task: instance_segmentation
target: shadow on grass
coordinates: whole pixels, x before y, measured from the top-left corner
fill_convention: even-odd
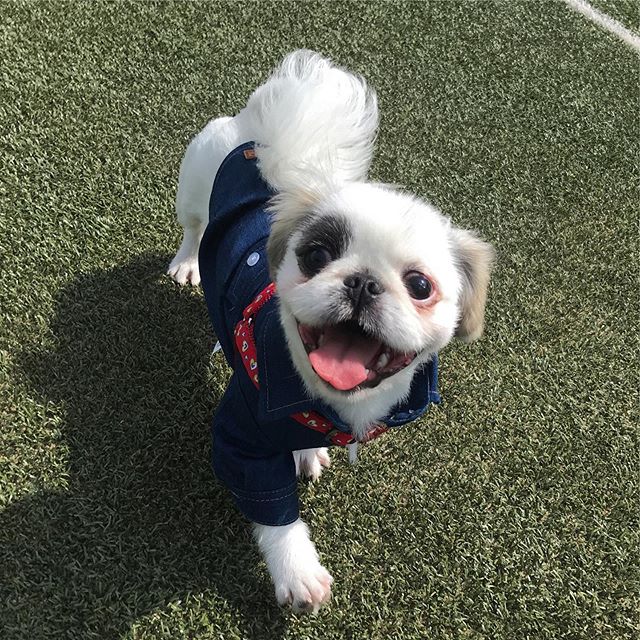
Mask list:
[[[54,347],[28,349],[22,356],[22,373],[40,398],[61,407],[65,417],[59,429],[68,446],[68,490],[39,493],[15,503],[0,516],[1,537],[8,541],[0,551],[4,588],[8,590],[2,613],[3,638],[118,637],[126,634],[137,620],[157,609],[161,611],[144,624],[147,631],[164,622],[169,629],[176,620],[163,618],[171,602],[190,600],[189,610],[197,619],[184,621],[189,631],[205,630],[209,625],[236,628],[249,637],[280,637],[285,619],[273,602],[268,577],[256,569],[259,558],[246,525],[212,475],[209,463],[209,421],[224,385],[214,381],[224,374],[221,364],[208,382],[212,338],[204,303],[199,293],[179,288],[161,276],[169,257],[143,257],[125,266],[82,276],[61,292],[52,326]]]

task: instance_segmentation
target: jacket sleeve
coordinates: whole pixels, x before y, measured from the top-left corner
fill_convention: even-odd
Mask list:
[[[274,450],[263,438],[234,373],[213,420],[212,431],[213,441],[212,460],[216,476],[230,491],[240,511],[250,520],[257,523],[274,526],[286,525],[298,519],[299,511],[295,465],[291,451]]]

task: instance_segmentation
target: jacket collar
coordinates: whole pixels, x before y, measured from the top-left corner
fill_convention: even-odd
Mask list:
[[[338,429],[349,432],[349,426],[342,421],[334,411],[321,401],[310,398],[299,375],[295,369],[286,346],[286,339],[279,318],[277,303],[274,297],[257,315],[254,333],[260,370],[260,382],[258,414],[261,420],[271,421],[284,419],[299,411],[317,411],[330,420]],[[388,416],[382,420],[387,426],[396,427],[416,419],[424,413],[431,402],[437,403],[441,401],[437,388],[437,357],[435,357],[419,369],[414,376],[408,399],[394,407]]]

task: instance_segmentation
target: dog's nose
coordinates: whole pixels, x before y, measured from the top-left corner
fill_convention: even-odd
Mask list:
[[[343,282],[347,290],[347,294],[354,305],[357,312],[363,307],[370,303],[379,295],[384,292],[384,288],[380,282],[369,274],[358,272],[345,277]]]

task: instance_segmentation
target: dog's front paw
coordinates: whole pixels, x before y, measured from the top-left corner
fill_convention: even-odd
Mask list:
[[[283,526],[254,525],[258,543],[264,555],[275,589],[276,598],[280,605],[291,605],[295,612],[308,612],[317,613],[320,607],[330,599],[333,578],[320,563],[314,544],[310,539],[306,525],[299,519],[293,523]]]
[[[329,467],[331,462],[327,448],[314,448],[294,451],[293,454],[296,467],[297,476],[304,475],[314,481],[318,480],[324,467]]]
[[[291,605],[295,612],[317,613],[321,606],[330,600],[333,578],[319,562],[315,561],[298,566],[283,567],[282,576],[273,576],[277,601],[281,605]]]

